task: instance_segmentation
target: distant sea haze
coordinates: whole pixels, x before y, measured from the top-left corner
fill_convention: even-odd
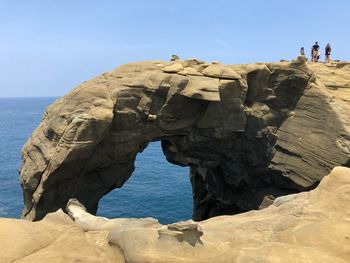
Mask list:
[[[192,194],[188,168],[184,168],[168,163],[162,153],[160,142],[153,142],[144,151],[137,156],[134,173],[121,189],[116,189],[100,200],[98,215],[111,218],[120,217],[154,217],[164,224],[192,218]],[[39,125],[46,107],[54,102],[56,98],[0,98],[0,212],[0,217],[19,218],[23,205],[22,191],[18,171],[21,164],[20,150],[35,128]]]

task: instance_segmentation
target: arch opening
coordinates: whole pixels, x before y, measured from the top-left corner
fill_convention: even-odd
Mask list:
[[[158,219],[162,225],[179,221],[192,219],[192,190],[189,175],[189,168],[176,165],[169,163],[165,158],[162,151],[160,141],[149,143],[145,150],[137,155],[135,163],[135,169],[130,177],[123,186],[112,191],[99,200],[97,215],[111,218],[120,217],[152,217]]]

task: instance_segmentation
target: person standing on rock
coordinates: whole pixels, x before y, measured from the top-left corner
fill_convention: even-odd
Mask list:
[[[301,47],[300,51],[300,55],[305,56],[305,52],[304,47]]]
[[[171,58],[171,61],[175,61],[179,60],[179,56],[174,54],[173,54]]]
[[[331,48],[330,44],[328,43],[325,48],[325,62],[328,63],[330,62]]]
[[[312,47],[312,61],[314,62],[318,62],[319,56],[319,46],[317,40],[314,45]]]

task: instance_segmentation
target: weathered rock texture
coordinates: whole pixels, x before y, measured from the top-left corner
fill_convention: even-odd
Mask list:
[[[198,262],[203,263],[221,262],[244,263],[256,262],[277,263],[303,262],[318,263],[343,263],[350,262],[350,168],[336,167],[330,175],[323,178],[319,186],[312,191],[280,197],[268,208],[232,216],[220,216],[196,223],[192,221],[181,222],[169,225],[162,225],[153,219],[109,219],[92,216],[74,201],[68,204],[68,210],[75,223],[66,215],[60,211],[47,215],[42,221],[36,222],[12,219],[0,219],[0,263],[13,262],[130,262],[134,263],[159,262]]]
[[[200,220],[223,214],[231,214],[269,205],[278,196],[313,188],[336,165],[349,165],[349,101],[341,98],[341,90],[349,95],[350,71],[346,65],[335,65],[307,64],[302,56],[293,62],[265,63],[246,65],[223,65],[219,63],[208,64],[197,60],[162,62],[157,61],[128,64],[83,83],[67,95],[61,98],[48,108],[40,125],[25,145],[22,152],[23,160],[21,175],[25,205],[23,217],[32,220],[42,219],[47,213],[64,207],[70,198],[77,198],[91,214],[96,212],[100,198],[115,188],[120,188],[133,173],[135,156],[144,149],[150,141],[161,140],[164,154],[169,162],[190,167],[190,178],[193,189],[194,204],[193,219]]]
[[[14,219],[0,218],[0,263],[38,263],[45,262],[49,263],[54,262],[82,262],[86,263],[107,262],[105,263],[125,262],[121,253],[108,244],[107,239],[108,235],[108,231],[96,231],[84,232],[79,225],[75,224],[69,217],[60,210],[60,211],[47,215],[42,221],[36,222],[30,222],[26,220],[18,220]]]

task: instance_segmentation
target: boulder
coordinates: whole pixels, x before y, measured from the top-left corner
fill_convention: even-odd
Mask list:
[[[209,77],[219,78],[226,79],[240,79],[241,77],[232,69],[231,68],[221,64],[217,63],[213,63],[207,67],[202,71],[202,74]]]

